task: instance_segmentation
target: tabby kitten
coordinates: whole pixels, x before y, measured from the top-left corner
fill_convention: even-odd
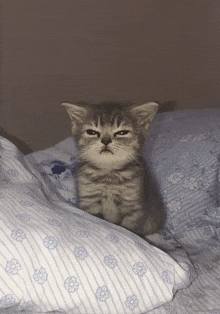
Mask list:
[[[80,160],[77,177],[80,208],[87,212],[116,224],[120,225],[142,236],[154,233],[158,231],[162,228],[164,220],[164,215],[161,201],[157,194],[157,190],[155,184],[147,170],[144,160],[142,157],[142,152],[148,130],[151,122],[158,109],[158,103],[151,102],[140,106],[132,106],[131,104],[119,103],[103,103],[96,105],[87,105],[83,103],[76,105],[67,103],[63,103],[71,119],[72,125],[72,133],[78,145],[79,158]]]

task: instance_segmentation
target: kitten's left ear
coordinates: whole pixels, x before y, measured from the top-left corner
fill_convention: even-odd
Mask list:
[[[132,115],[136,118],[141,126],[143,126],[147,131],[149,128],[150,124],[156,113],[158,109],[158,104],[155,102],[151,102],[138,106],[134,107],[131,111]]]

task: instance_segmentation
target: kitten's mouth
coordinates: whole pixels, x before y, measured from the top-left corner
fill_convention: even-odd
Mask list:
[[[109,153],[113,154],[113,152],[106,147],[105,147],[101,150],[100,154],[103,153]]]

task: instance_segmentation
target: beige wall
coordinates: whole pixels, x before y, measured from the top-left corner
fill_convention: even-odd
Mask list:
[[[220,107],[220,0],[186,0],[182,1],[170,0],[27,0],[2,0],[1,5],[2,38],[1,47],[1,92],[0,124],[10,133],[24,140],[35,150],[52,145],[70,135],[70,122],[63,108],[59,105],[63,101],[78,101],[127,100],[138,103],[154,100],[161,102],[169,100],[175,101],[178,105],[177,109]]]

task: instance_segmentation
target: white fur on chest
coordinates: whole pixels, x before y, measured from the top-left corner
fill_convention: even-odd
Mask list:
[[[81,169],[86,171],[80,171],[78,178],[78,186],[80,203],[80,207],[84,210],[92,214],[102,214],[106,220],[117,224],[123,216],[133,210],[141,209],[139,203],[142,185],[141,182],[142,178],[135,175],[133,171],[125,170],[124,172],[111,174],[111,173],[105,175],[98,173],[96,169]]]

